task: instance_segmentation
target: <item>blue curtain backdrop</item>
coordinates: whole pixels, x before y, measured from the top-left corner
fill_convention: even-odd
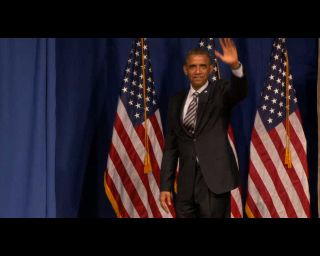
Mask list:
[[[55,39],[0,39],[0,217],[56,217],[55,192],[55,159],[56,125],[55,106],[56,102],[55,43]]]
[[[71,38],[59,38],[55,39],[0,39],[0,125],[0,216],[65,217],[116,217],[104,193],[103,178],[119,92],[132,42],[132,38]],[[317,119],[316,107],[317,38],[288,38],[289,59],[308,144],[308,159],[310,175],[310,187],[313,217],[317,216]],[[246,197],[250,137],[260,93],[264,82],[270,57],[273,38],[235,38],[240,58],[246,69],[250,88],[248,97],[234,109],[232,120],[235,134],[240,165],[241,179]],[[164,131],[166,127],[167,104],[169,97],[182,89],[188,88],[187,80],[182,71],[185,53],[197,45],[199,38],[150,38],[149,46],[157,91],[160,101],[160,108]],[[230,75],[229,68],[221,64],[222,77],[228,79]]]

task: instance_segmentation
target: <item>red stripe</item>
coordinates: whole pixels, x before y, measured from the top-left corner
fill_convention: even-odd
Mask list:
[[[231,212],[235,219],[236,218],[242,218],[242,214],[241,214],[239,209],[233,196],[231,196]]]
[[[159,125],[159,123],[156,117],[156,115],[152,115],[149,119],[152,125],[155,132],[156,136],[158,140],[158,142],[162,150],[164,149],[164,138],[163,134]]]
[[[134,165],[141,180],[144,185],[147,192],[148,203],[149,203],[151,210],[154,216],[161,216],[161,214],[155,202],[154,196],[153,195],[150,189],[148,178],[146,174],[144,174],[144,165],[136,151],[132,143],[132,142],[123,126],[123,125],[118,115],[116,115],[115,122],[115,128],[117,131],[121,140],[123,143],[127,151],[133,165]]]
[[[110,152],[109,151],[110,157],[110,158],[113,162],[116,169],[119,175],[124,187],[126,190],[134,206],[140,217],[145,218],[143,217],[148,217],[147,215],[147,211],[135,187],[127,172],[129,172],[132,170],[127,170],[123,164],[121,159],[118,153],[113,144],[114,143],[111,143]]]
[[[262,216],[260,212],[252,198],[250,194],[251,193],[248,193],[246,203],[250,210],[253,215],[254,218],[262,218]]]
[[[122,203],[122,201],[118,192],[114,185],[114,184],[108,173],[108,170],[106,169],[107,174],[106,177],[106,183],[114,198],[117,203],[118,207],[119,207],[119,211],[122,218],[129,218],[129,215],[125,209]]]
[[[310,203],[305,193],[300,179],[298,175],[297,176],[297,171],[294,166],[292,164],[292,168],[288,168],[285,164],[284,167],[290,179],[293,186],[297,193],[302,205],[306,215],[309,216],[310,214]],[[280,157],[280,158],[284,159],[285,153],[285,149],[277,131],[276,130],[272,130],[269,132],[271,137],[273,138],[273,142],[277,145],[276,149]],[[296,134],[295,136],[291,136],[292,143],[293,145],[297,143],[297,139]],[[293,128],[291,131],[291,135],[293,135]]]
[[[264,144],[257,133],[255,128],[254,127],[252,134],[252,143],[255,147],[257,152],[260,157],[263,164],[273,182],[275,188],[282,202],[289,218],[297,217],[297,215],[291,201],[286,190],[283,185],[282,181],[280,178],[276,168],[269,155],[266,149]],[[273,137],[269,137],[273,143],[275,148],[280,147],[279,143],[275,143]]]
[[[258,173],[252,161],[250,161],[249,166],[249,176],[250,176],[253,183],[254,183],[257,190],[260,196],[264,202],[272,218],[279,218],[279,216],[276,208],[275,207],[271,197],[264,183],[258,174]]]

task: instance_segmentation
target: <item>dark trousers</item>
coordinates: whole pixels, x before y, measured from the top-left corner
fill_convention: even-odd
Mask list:
[[[225,193],[221,194],[216,194],[210,191],[207,186],[203,178],[200,168],[198,164],[195,166],[193,184],[190,184],[190,187],[193,191],[191,197],[187,198],[179,196],[179,192],[175,197],[175,205],[177,218],[229,218],[231,209],[230,196],[230,192]]]

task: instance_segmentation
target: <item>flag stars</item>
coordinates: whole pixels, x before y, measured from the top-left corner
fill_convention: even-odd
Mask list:
[[[282,117],[282,112],[278,111],[280,112],[277,113],[278,117]]]
[[[141,104],[138,103],[135,105],[137,109],[140,109],[141,108]]]
[[[269,80],[274,80],[274,76],[272,75],[271,74],[269,78],[271,79]]]
[[[272,88],[273,87],[269,84],[267,87],[268,90],[270,91]]]
[[[274,119],[270,118],[267,120],[270,125],[273,121],[273,120]]]
[[[277,100],[275,97],[272,101],[273,104],[276,104]]]
[[[138,113],[137,112],[134,116],[136,117],[136,119],[140,118],[140,114]]]
[[[273,65],[272,68],[274,70],[276,70],[276,65]]]
[[[280,59],[279,58],[279,55],[275,55],[274,58],[276,60]]]
[[[122,89],[123,93],[126,93],[128,89],[127,87],[123,87]]]
[[[265,110],[263,111],[267,110],[266,104],[265,106],[264,104],[261,108],[263,109],[261,110]]]
[[[126,77],[123,79],[125,83],[128,83],[129,80],[128,77]]]
[[[142,99],[142,94],[140,93],[136,96],[140,99]]]
[[[272,108],[269,110],[271,114],[273,114],[275,110]]]
[[[280,102],[279,105],[281,107],[283,107],[283,102]]]
[[[266,94],[264,98],[266,101],[269,100],[269,96],[267,95]]]
[[[276,88],[274,91],[275,94],[278,94],[279,93],[279,89]]]

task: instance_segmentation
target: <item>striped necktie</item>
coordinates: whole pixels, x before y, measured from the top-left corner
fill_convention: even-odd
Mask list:
[[[192,94],[193,98],[188,107],[188,108],[187,112],[183,121],[183,123],[186,128],[190,133],[194,133],[195,129],[197,113],[198,101],[198,97],[199,93],[197,92],[195,92]]]

